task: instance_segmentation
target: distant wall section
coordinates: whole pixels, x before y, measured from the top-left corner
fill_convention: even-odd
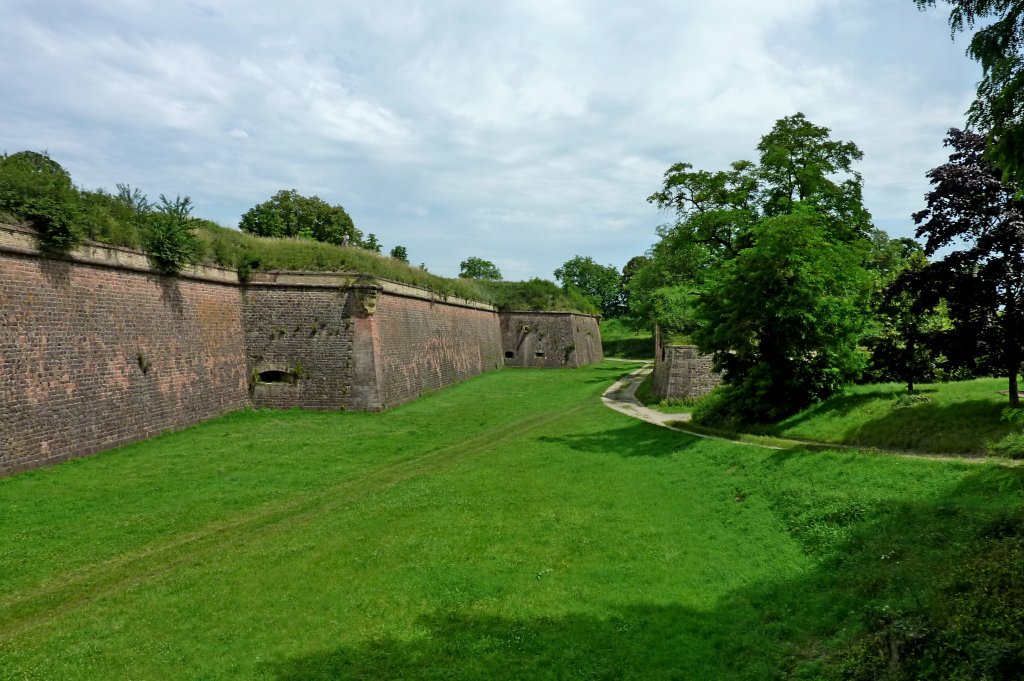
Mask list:
[[[425,296],[421,292],[407,287],[393,286],[381,291],[372,315],[375,344],[379,349],[381,409],[404,403],[441,388],[502,366],[500,326],[497,312],[492,306],[463,300],[442,300]]]
[[[601,361],[603,357],[598,317],[590,315],[562,312],[502,312],[501,319],[502,345],[505,365],[520,367],[575,368]]]
[[[695,345],[663,345],[659,342],[656,348],[655,363],[652,379],[652,393],[662,399],[675,399],[700,397],[710,392],[721,383],[721,377],[713,368],[711,356],[701,354]]]

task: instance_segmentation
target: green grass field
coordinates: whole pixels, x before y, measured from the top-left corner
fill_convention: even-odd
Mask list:
[[[1021,615],[998,604],[1022,594],[1024,475],[1019,469],[861,454],[779,451],[699,439],[632,420],[602,406],[596,397],[626,369],[612,363],[580,370],[501,370],[382,414],[243,412],[105,454],[0,480],[0,679],[524,679],[667,679],[878,678],[897,658],[930,660],[937,676],[910,669],[908,678],[955,678],[930,651],[956,647],[974,679],[1019,659]]]

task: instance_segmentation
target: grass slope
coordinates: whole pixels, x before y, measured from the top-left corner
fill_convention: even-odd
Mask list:
[[[654,360],[654,339],[652,334],[649,330],[637,331],[630,327],[625,320],[617,318],[602,319],[601,330],[603,352],[605,356],[610,357]]]
[[[770,434],[817,441],[912,451],[955,454],[984,454],[991,443],[997,443],[1020,430],[1019,426],[1001,419],[1002,410],[1007,406],[1007,397],[998,393],[1006,388],[1006,379],[992,378],[918,386],[914,397],[908,400],[905,386],[893,383],[851,386],[840,395],[814,406],[767,429]]]
[[[968,607],[995,607],[997,600],[967,599],[996,574],[1004,595],[1017,594],[1023,475],[1018,470],[860,455],[767,450],[693,438],[635,421],[602,407],[596,397],[624,369],[605,365],[583,370],[497,371],[384,414],[243,412],[117,451],[0,481],[0,678],[516,679],[521,678],[691,678],[695,679],[862,678],[890,666],[893,649],[905,660],[923,659],[953,631],[964,652],[979,639],[990,646],[974,658],[991,668],[1014,661],[1018,616],[1003,607],[997,631],[965,631],[986,619],[961,617]]]

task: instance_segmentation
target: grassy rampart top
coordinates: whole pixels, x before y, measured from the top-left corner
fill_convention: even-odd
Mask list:
[[[595,313],[595,308],[579,295],[567,293],[552,282],[538,279],[525,282],[498,282],[442,277],[405,262],[358,247],[347,247],[300,238],[270,238],[251,235],[205,220],[195,219],[193,225],[201,246],[199,256],[203,263],[237,271],[241,280],[248,280],[255,271],[353,272],[422,288],[442,296],[489,303],[502,310],[532,310]],[[143,239],[137,231],[125,228],[115,231],[96,230],[89,234],[90,240],[106,245],[138,249]],[[7,216],[0,223],[12,223],[25,228],[29,226]]]

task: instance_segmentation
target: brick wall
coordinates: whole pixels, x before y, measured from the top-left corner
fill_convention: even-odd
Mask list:
[[[575,368],[600,361],[603,357],[598,318],[590,315],[556,312],[502,312],[501,317],[502,341],[504,360],[506,366],[557,368]]]
[[[242,295],[248,374],[251,385],[251,400],[254,407],[283,408],[333,409],[352,408],[349,402],[352,381],[353,324],[350,309],[351,288],[303,286],[271,283],[252,283],[244,288]]]
[[[370,282],[362,275],[339,273],[260,273],[242,287],[232,271],[198,267],[177,278],[154,273],[142,253],[89,243],[67,257],[39,254],[30,230],[0,224],[0,475],[99,451],[195,423],[246,406],[379,411],[503,365],[502,326],[495,308],[471,301],[438,298],[429,292],[393,282]],[[602,359],[597,319],[586,315],[529,313],[534,333],[529,352],[544,348],[550,357],[542,366],[574,366]]]
[[[185,426],[246,405],[248,401],[240,293],[236,285],[193,279],[164,277],[115,261],[131,259],[117,249],[110,249],[111,265],[44,258],[12,247],[0,251],[0,475],[95,452]]]
[[[372,313],[373,337],[379,345],[380,407],[387,408],[415,399],[424,394],[501,366],[501,338],[497,311],[487,305],[455,304],[391,292],[384,290],[380,294]]]

